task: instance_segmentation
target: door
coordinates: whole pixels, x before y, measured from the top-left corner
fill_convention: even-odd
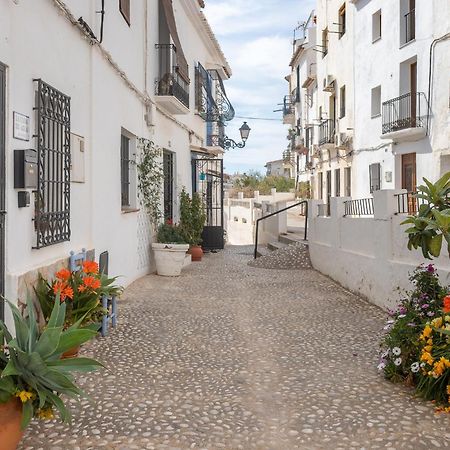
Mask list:
[[[212,158],[201,158],[192,160],[193,182],[193,191],[201,194],[206,214],[206,221],[202,236],[202,248],[209,250],[224,249],[224,243],[223,183],[223,160]]]
[[[164,150],[163,155],[163,163],[164,185],[164,217],[165,221],[173,221],[173,217],[174,183],[174,155],[172,152]]]
[[[408,193],[412,193],[416,191],[416,155],[417,154],[413,153],[402,155],[402,189],[406,189]],[[414,213],[417,209],[417,199],[411,195],[408,195],[408,213]]]
[[[0,63],[0,319],[4,321],[4,302],[3,298],[5,291],[5,216],[6,212],[5,197],[6,178],[5,159],[5,146],[6,124],[6,67]]]
[[[329,217],[330,213],[330,207],[332,192],[331,194],[332,189],[331,184],[331,170],[328,170],[326,176],[326,181],[327,201],[327,214]]]
[[[410,86],[411,98],[410,119],[411,127],[416,127],[417,107],[417,62],[415,62],[410,65]]]

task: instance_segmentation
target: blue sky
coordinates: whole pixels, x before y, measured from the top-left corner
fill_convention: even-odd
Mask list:
[[[236,118],[226,127],[226,134],[235,140],[239,138],[239,128],[245,119],[252,130],[246,148],[230,150],[224,155],[226,173],[243,172],[253,169],[264,171],[265,161],[279,159],[287,145],[286,135],[288,127],[282,124],[282,112],[274,113],[273,109],[280,109],[277,105],[287,93],[287,82],[283,79],[289,72],[289,61],[292,54],[292,43],[293,31],[300,21],[306,20],[314,6],[316,0],[206,0],[205,13],[233,70],[233,77],[225,83],[228,96],[236,111],[236,116],[246,116],[279,119],[279,121],[266,121]]]

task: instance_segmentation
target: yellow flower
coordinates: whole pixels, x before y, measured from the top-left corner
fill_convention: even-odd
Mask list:
[[[430,365],[432,365],[434,360],[430,353],[425,351],[423,351],[420,359],[425,362],[429,364]]]
[[[446,322],[450,322],[450,315],[446,315],[444,319]]]
[[[38,414],[37,412],[39,418],[45,420],[50,420],[54,418],[54,414],[51,406],[46,408],[43,408],[38,410]]]
[[[434,327],[439,328],[442,326],[442,321],[443,323],[442,317],[437,317],[439,318],[435,318],[431,323]]]
[[[31,392],[23,390],[21,391],[17,391],[15,394],[16,397],[21,398],[19,399],[23,402],[21,403],[26,403],[28,400],[33,399],[34,399],[35,395]]]
[[[433,369],[433,376],[436,377],[440,377],[446,369],[450,367],[450,361],[444,357],[441,357],[440,360],[435,363]]]
[[[424,347],[423,350],[428,353],[431,353],[433,347],[431,346],[433,345],[428,345]]]
[[[433,343],[433,341],[431,338],[427,340],[427,344],[430,345],[434,344]]]
[[[420,337],[421,340],[425,340],[426,339],[431,335],[433,331],[431,327],[428,325],[426,325]]]

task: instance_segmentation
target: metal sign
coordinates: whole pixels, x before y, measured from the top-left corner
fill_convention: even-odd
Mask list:
[[[27,116],[14,111],[13,114],[13,138],[20,140],[26,141],[30,141],[30,118]]]

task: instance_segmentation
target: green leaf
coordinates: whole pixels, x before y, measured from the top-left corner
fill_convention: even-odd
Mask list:
[[[15,327],[16,339],[18,344],[21,349],[25,350],[27,347],[29,335],[29,329],[27,324],[25,320],[18,309],[15,305],[8,301],[13,317]]]
[[[15,384],[13,378],[9,376],[2,376],[0,379],[0,391],[6,392],[10,394],[11,396],[14,392],[15,388]]]
[[[15,365],[12,359],[10,359],[8,363],[4,369],[3,369],[1,374],[1,378],[12,376],[17,376],[21,375],[21,373]]]
[[[70,349],[87,342],[94,337],[97,333],[96,331],[87,329],[70,329],[62,333],[59,344],[55,352],[57,354],[61,354]]]
[[[47,326],[50,328],[62,327],[64,325],[66,308],[66,304],[60,302],[60,299],[59,292],[56,296],[56,297],[52,312]]]
[[[431,254],[435,257],[439,257],[442,245],[443,236],[442,234],[438,234],[431,239],[429,247],[430,251]]]
[[[62,331],[62,326],[57,328],[46,328],[41,335],[35,349],[36,352],[40,354],[43,359],[45,359],[53,354],[58,347]]]
[[[22,404],[22,413],[21,430],[25,430],[29,424],[34,414],[34,410],[33,406],[32,401],[28,401]]]
[[[27,321],[29,330],[28,343],[28,351],[34,351],[34,347],[39,334],[33,301],[29,295],[27,297],[27,308],[28,316]]]
[[[81,358],[75,357],[77,358],[72,358],[62,359],[50,362],[48,364],[49,367],[54,367],[62,371],[66,372],[79,371],[84,372],[88,372],[95,371],[99,367],[105,367],[101,363],[95,360],[90,358],[80,357]]]
[[[49,399],[59,412],[60,414],[61,420],[67,423],[70,422],[71,418],[70,414],[68,410],[65,406],[62,400],[56,395],[50,392],[48,394]]]

